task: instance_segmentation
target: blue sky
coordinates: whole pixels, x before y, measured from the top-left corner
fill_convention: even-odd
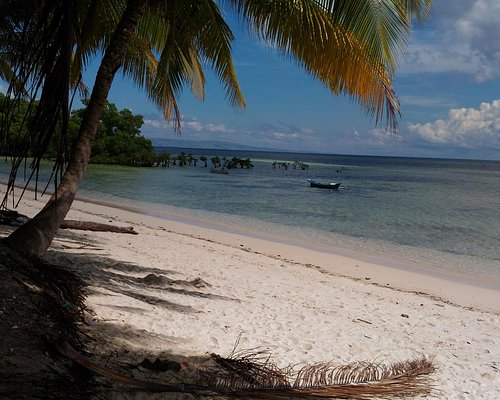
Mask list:
[[[500,159],[500,0],[436,0],[431,18],[425,25],[414,32],[409,46],[400,60],[394,84],[401,103],[402,117],[399,122],[399,131],[396,136],[388,134],[348,98],[332,96],[328,90],[311,78],[291,61],[284,59],[235,26],[237,40],[234,46],[234,55],[238,76],[247,101],[246,110],[231,109],[224,100],[224,91],[213,77],[209,82],[203,104],[186,93],[180,102],[184,123],[179,143],[195,140],[213,140],[240,143],[268,148],[302,151],[318,151],[328,153]],[[130,106],[145,116],[144,134],[149,137],[173,137],[173,131],[162,121],[159,113],[144,103]],[[121,95],[117,89],[112,97]]]
[[[179,138],[163,120],[159,111],[135,88],[120,78],[115,82],[109,99],[120,107],[127,107],[144,116],[143,135],[152,138],[177,139],[179,146],[198,141],[221,141],[281,150],[309,151],[339,154],[357,154],[490,159],[500,159],[500,0],[435,0],[431,19],[422,27],[414,31],[411,42],[400,60],[394,84],[401,103],[402,115],[397,136],[389,134],[347,97],[335,97],[321,84],[310,77],[292,61],[286,60],[240,28],[238,23],[232,24],[235,33],[234,58],[238,76],[248,107],[243,110],[232,108],[226,103],[224,89],[213,75],[208,74],[205,102],[201,102],[192,96],[187,87],[180,101],[184,124]]]
[[[128,108],[144,116],[143,134],[150,138],[175,139],[179,146],[200,141],[221,141],[279,150],[308,151],[338,154],[349,154],[488,159],[500,159],[500,0],[435,0],[432,16],[426,24],[414,32],[410,44],[400,59],[394,85],[400,100],[402,114],[397,135],[388,134],[361,110],[359,106],[346,97],[335,97],[318,82],[312,79],[292,61],[286,60],[240,28],[237,23],[232,24],[235,33],[234,58],[238,76],[248,107],[243,110],[230,107],[225,100],[224,90],[215,77],[207,72],[206,101],[201,102],[192,96],[187,87],[180,100],[180,107],[183,118],[181,136],[176,135],[171,127],[162,119],[161,114],[147,99],[145,95],[120,77],[115,80],[109,99],[121,108]],[[95,71],[92,67],[86,78],[87,83],[92,82]]]

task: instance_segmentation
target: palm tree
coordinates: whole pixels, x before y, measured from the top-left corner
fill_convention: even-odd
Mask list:
[[[104,52],[86,112],[66,169],[54,194],[40,213],[5,239],[11,247],[34,256],[43,254],[50,244],[71,206],[87,166],[99,119],[115,75],[120,69],[147,91],[149,98],[161,107],[166,118],[172,118],[180,128],[180,115],[176,100],[184,84],[189,83],[194,92],[203,98],[204,78],[202,63],[212,65],[226,89],[229,102],[236,105],[245,105],[235,74],[231,57],[232,34],[215,0],[102,0],[98,1],[54,0],[25,0],[24,4],[31,19],[23,20],[27,15],[15,16],[21,21],[22,33],[37,39],[31,47],[25,43],[14,59],[15,70],[22,83],[34,83],[36,90],[41,88],[40,103],[31,130],[42,144],[34,166],[36,170],[48,139],[59,123],[64,128],[67,123],[69,92],[89,57],[102,47]],[[395,128],[399,105],[391,84],[397,56],[406,43],[412,19],[425,17],[430,10],[431,0],[271,0],[225,0],[224,4],[236,11],[258,36],[272,44],[285,55],[296,59],[308,73],[321,81],[335,94],[348,94],[379,122],[385,116],[389,126]],[[96,22],[98,7],[109,10],[106,23],[89,24],[88,20]],[[6,12],[15,7],[15,0],[1,0],[0,8]],[[5,17],[0,17],[0,30],[4,27]],[[50,44],[47,53],[43,40]]]
[[[47,249],[70,208],[88,163],[97,125],[115,74],[121,68],[139,84],[146,88],[151,99],[162,107],[165,117],[169,119],[171,112],[180,127],[180,115],[175,101],[184,81],[191,83],[194,91],[202,97],[204,81],[200,58],[200,53],[209,64],[213,65],[227,89],[228,97],[233,104],[245,104],[238,86],[230,54],[229,44],[232,36],[219,11],[213,2],[187,1],[176,7],[177,1],[169,1],[168,14],[163,1],[129,0],[126,5],[110,38],[103,31],[99,39],[106,47],[91,95],[69,163],[57,189],[41,212],[28,223],[9,236],[5,241],[13,248],[32,255],[40,255]],[[35,5],[43,10],[36,9],[31,16],[41,14],[46,18],[49,10],[56,15],[62,15],[62,19],[78,12],[76,2],[63,0],[53,1],[46,0]],[[83,31],[83,44],[90,43],[87,49],[77,48],[75,64],[81,63],[88,53],[100,45],[93,42],[92,33]],[[54,59],[67,63],[66,74],[58,74],[67,77],[64,83],[68,89],[71,71],[68,59],[73,55],[61,52],[54,55]],[[50,131],[54,131],[56,118],[52,118],[53,124],[38,134],[43,147]],[[61,37],[60,47],[65,49],[80,41]],[[43,76],[44,70],[34,72],[40,81],[50,82],[55,77]],[[88,1],[89,8],[82,18],[86,21],[96,10],[90,8],[97,2]],[[66,98],[60,100],[58,111],[62,114],[67,113]],[[181,32],[187,28],[185,20],[193,24],[193,31]],[[158,61],[153,54],[153,50],[161,50]],[[39,164],[42,151],[37,155],[35,169]],[[44,124],[34,123],[33,132]],[[40,65],[48,61],[41,55]],[[79,29],[68,22],[75,33]],[[55,94],[55,98],[60,99],[64,96]],[[50,26],[41,26],[50,32]],[[42,98],[45,90],[46,83],[42,90]],[[32,26],[25,30],[34,31]],[[31,134],[37,138],[37,131]],[[48,113],[44,108],[43,117]],[[14,184],[11,178],[9,185]],[[20,166],[19,161],[14,167]]]

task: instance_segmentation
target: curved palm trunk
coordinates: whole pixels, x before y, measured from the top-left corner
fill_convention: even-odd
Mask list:
[[[145,9],[147,0],[130,0],[124,13],[117,27],[101,62],[87,109],[81,123],[77,141],[73,149],[68,166],[56,191],[42,210],[31,220],[19,228],[5,239],[8,245],[19,252],[31,256],[41,256],[50,245],[58,229],[69,211],[83,177],[90,158],[98,124],[115,74],[120,67],[124,56],[127,43]]]

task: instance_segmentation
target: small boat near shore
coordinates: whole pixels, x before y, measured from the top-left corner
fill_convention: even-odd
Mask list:
[[[313,179],[307,179],[308,183],[309,182],[311,187],[319,188],[324,189],[338,190],[341,184],[341,183],[330,182],[328,183],[320,182]]]

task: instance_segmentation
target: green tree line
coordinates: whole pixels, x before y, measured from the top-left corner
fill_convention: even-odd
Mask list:
[[[152,142],[141,134],[141,128],[144,122],[142,115],[134,115],[131,110],[127,109],[118,110],[115,104],[107,102],[97,128],[96,139],[92,150],[90,163],[107,164],[134,165],[150,165],[157,157]],[[76,141],[81,122],[86,109],[75,110],[71,115],[68,130],[68,137],[71,145]]]
[[[141,128],[144,122],[142,116],[134,114],[131,110],[127,109],[118,110],[115,104],[107,102],[97,128],[96,138],[90,159],[90,163],[103,164],[136,165],[152,165],[157,159],[152,142],[141,134]],[[24,142],[23,138],[27,135],[27,124],[30,117],[28,101],[22,101],[20,106],[12,116],[12,122],[0,148],[0,154],[4,156],[17,154]],[[86,108],[73,110],[70,117],[68,127],[68,152],[77,141],[77,136]],[[58,134],[56,133],[50,143],[44,157],[49,159],[57,157],[58,149]],[[0,119],[4,117],[5,108],[9,106],[4,95],[0,93]],[[34,149],[30,149],[30,153],[34,154]]]

